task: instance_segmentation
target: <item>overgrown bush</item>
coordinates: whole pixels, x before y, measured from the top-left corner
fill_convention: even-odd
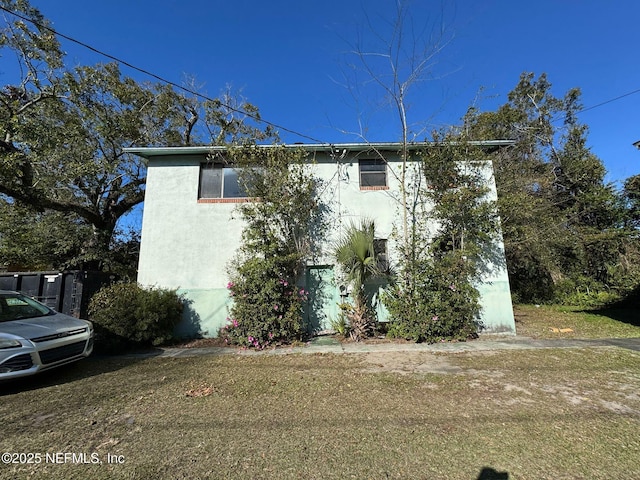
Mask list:
[[[445,339],[465,339],[476,335],[479,327],[480,296],[476,286],[482,282],[483,275],[490,266],[500,266],[501,252],[496,249],[498,227],[495,202],[490,199],[484,152],[460,134],[433,134],[440,142],[422,152],[413,176],[412,190],[414,197],[407,212],[410,221],[405,235],[400,238],[400,255],[395,284],[384,293],[382,300],[390,315],[387,335],[422,342],[433,342]]]
[[[464,340],[476,335],[480,325],[478,320],[480,311],[479,294],[469,280],[469,264],[458,252],[451,252],[436,263],[425,264],[422,269],[417,270],[409,289],[397,284],[386,290],[383,296],[383,301],[391,316],[387,333],[389,337],[403,338],[417,342],[435,342],[445,339],[457,339]]]
[[[302,339],[307,329],[304,323],[303,307],[307,292],[296,285],[289,276],[286,257],[272,257],[267,259],[257,258],[249,259],[237,267],[227,287],[234,301],[227,324],[219,331],[219,337],[228,343],[260,349],[273,345]]]
[[[89,317],[94,323],[96,330],[96,350],[112,353],[138,347],[156,346],[167,342],[173,338],[173,329],[180,320],[183,307],[182,298],[173,290],[154,288],[142,288],[138,283],[120,283],[102,288],[92,298],[89,305]]]
[[[587,277],[579,277],[577,281],[569,278],[564,279],[558,282],[555,287],[555,303],[580,307],[585,308],[601,307],[619,301],[621,297],[618,293]]]
[[[306,294],[295,283],[304,271],[305,261],[317,253],[317,245],[324,233],[324,219],[325,207],[316,196],[319,180],[308,171],[308,165],[302,161],[306,152],[280,147],[266,150],[247,146],[229,149],[226,153],[224,160],[237,167],[239,180],[247,196],[257,200],[240,204],[237,210],[245,223],[241,245],[229,268],[229,292],[233,300],[227,325],[220,330],[219,335],[228,343],[259,349],[278,343],[288,343],[302,338],[306,333],[303,310]]]

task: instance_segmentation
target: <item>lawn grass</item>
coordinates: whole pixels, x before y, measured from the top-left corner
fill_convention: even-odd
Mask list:
[[[539,339],[554,338],[629,338],[640,337],[640,311],[633,309],[614,309],[586,310],[582,308],[552,305],[514,305],[514,311],[517,335]],[[571,331],[560,332],[561,329]]]
[[[394,357],[369,355],[228,355],[182,358],[95,358],[16,384],[0,385],[2,429],[0,452],[57,452],[96,453],[104,464],[0,465],[0,478],[99,479],[299,478],[304,479],[382,478],[476,479],[484,467],[509,475],[489,477],[515,479],[640,478],[640,353],[610,347],[588,349],[556,349],[438,354],[423,352],[403,352],[404,374],[394,372]],[[106,454],[123,456],[125,464],[106,464]],[[430,373],[427,367],[433,363],[444,373]]]

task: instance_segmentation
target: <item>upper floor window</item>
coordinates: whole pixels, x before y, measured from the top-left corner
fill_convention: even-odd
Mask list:
[[[230,166],[219,163],[201,163],[200,168],[198,199],[246,198],[246,194],[239,182],[237,169]]]
[[[382,159],[359,159],[359,167],[360,189],[378,189],[387,187],[387,167],[386,162]]]

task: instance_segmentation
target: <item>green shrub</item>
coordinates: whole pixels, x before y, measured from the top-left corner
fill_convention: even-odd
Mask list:
[[[297,286],[289,274],[291,270],[291,260],[286,257],[257,258],[249,259],[237,267],[227,287],[234,301],[227,324],[220,330],[219,335],[227,343],[260,349],[273,345],[302,339],[306,332],[306,327],[304,323],[303,305],[306,300],[306,291]]]
[[[154,288],[145,289],[136,283],[119,283],[104,288],[97,292],[92,298],[89,305],[89,317],[94,323],[96,330],[96,347],[98,351],[114,353],[128,349],[139,347],[157,346],[167,342],[173,338],[173,330],[181,318],[183,306],[181,297],[173,290]]]
[[[340,336],[345,338],[349,335],[350,329],[349,321],[344,311],[353,307],[349,304],[339,303],[340,313],[336,319],[330,319],[330,323],[332,330],[336,332]]]
[[[580,307],[585,308],[602,307],[620,300],[621,295],[615,291],[610,289],[598,282],[585,276],[581,276],[576,279],[566,278],[560,281],[556,284],[555,297],[555,302],[560,304]]]
[[[406,288],[396,285],[386,290],[382,299],[391,316],[386,335],[396,338],[403,338],[417,342],[435,342],[445,339],[458,339],[462,340],[475,336],[480,325],[478,318],[480,313],[479,294],[468,279],[471,266],[458,252],[450,252],[435,263],[423,265],[423,268],[415,270],[411,288]]]

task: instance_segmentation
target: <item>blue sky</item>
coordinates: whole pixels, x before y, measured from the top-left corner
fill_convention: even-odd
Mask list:
[[[179,84],[188,76],[195,77],[207,94],[216,97],[227,84],[240,91],[250,102],[258,106],[264,119],[318,140],[333,143],[358,141],[358,137],[346,132],[365,132],[369,141],[398,141],[400,133],[396,115],[381,103],[381,93],[363,86],[356,95],[342,85],[355,57],[347,53],[360,38],[365,48],[380,49],[366,19],[383,37],[388,31],[388,22],[395,14],[395,0],[256,1],[176,0],[139,1],[31,0],[53,23],[56,30]],[[571,87],[581,87],[583,106],[590,107],[640,89],[640,70],[635,53],[640,45],[640,2],[633,0],[545,0],[527,1],[505,0],[460,0],[456,2],[426,0],[409,2],[414,26],[427,32],[442,18],[450,41],[437,57],[432,79],[413,86],[409,100],[409,121],[429,129],[456,123],[476,97],[480,108],[488,111],[503,103],[522,72],[547,73],[556,96],[562,96]],[[630,145],[640,138],[640,92],[587,111],[579,116],[590,128],[588,146],[606,163],[609,181],[620,181],[640,172],[640,152]],[[69,65],[108,61],[75,44],[63,41]],[[311,141],[288,133],[281,134],[284,142]],[[124,73],[142,81],[146,77],[123,67]],[[11,66],[2,57],[0,71],[6,75]]]

